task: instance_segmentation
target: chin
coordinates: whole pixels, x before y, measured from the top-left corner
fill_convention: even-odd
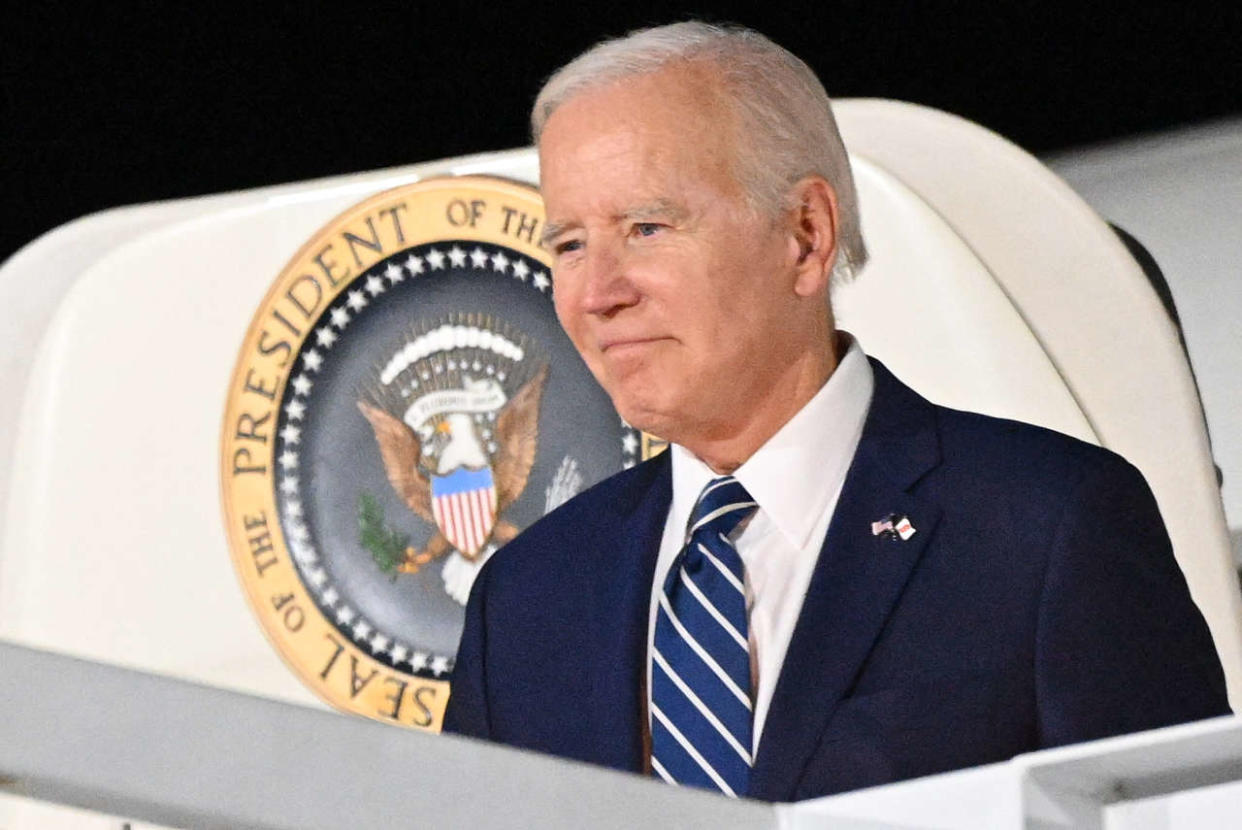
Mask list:
[[[613,403],[619,414],[630,426],[665,440],[670,440],[667,435],[671,428],[673,420],[666,409],[657,405],[651,401],[636,400],[618,395],[612,396]]]

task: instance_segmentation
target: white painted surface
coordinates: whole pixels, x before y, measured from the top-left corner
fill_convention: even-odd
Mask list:
[[[1195,830],[1235,830],[1242,825],[1242,782],[1234,781],[1209,787],[1196,788],[1166,796],[1129,801],[1107,806],[1104,811],[1104,830],[1172,830],[1176,828],[1189,828]]]
[[[1242,717],[1227,717],[1019,756],[1008,762],[852,792],[779,808],[783,828],[790,830],[837,827],[837,821],[847,820],[846,826],[938,830],[1004,830],[1008,828],[1152,830],[1197,830],[1202,827],[1238,827],[1242,811]]]
[[[165,830],[159,826],[92,811],[0,792],[0,830]]]
[[[1047,354],[992,273],[946,219],[894,175],[863,157],[853,162],[871,260],[857,279],[835,290],[833,304],[838,326],[857,335],[866,352],[884,361],[893,372],[931,400],[962,409],[1032,422],[1098,444],[1099,440]]]
[[[1048,159],[1050,167],[1063,177],[1103,216],[1131,233],[1149,250],[1164,273],[1174,297],[1200,387],[1216,460],[1223,472],[1224,509],[1231,529],[1242,540],[1242,120],[1242,118],[1104,146],[1070,151]],[[1242,545],[1235,551],[1242,566]]]

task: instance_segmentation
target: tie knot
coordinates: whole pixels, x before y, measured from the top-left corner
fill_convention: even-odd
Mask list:
[[[707,484],[701,493],[691,515],[688,537],[705,530],[711,533],[727,536],[745,519],[757,509],[757,505],[740,482],[730,475],[714,479]]]

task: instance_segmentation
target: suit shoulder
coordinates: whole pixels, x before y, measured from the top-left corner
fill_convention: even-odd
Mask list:
[[[1021,583],[1031,590],[1042,584],[1052,556],[1069,556],[1074,563],[1099,552],[1100,547],[1073,541],[1105,524],[1115,538],[1141,536],[1163,551],[1168,544],[1158,506],[1141,472],[1114,452],[1049,429],[1015,421],[937,407],[942,463],[919,484],[922,493],[937,500],[964,543],[960,551],[983,552],[972,568],[992,561],[1015,574],[1026,573],[1031,581]],[[1119,527],[1129,528],[1123,535],[1116,532]]]
[[[933,421],[940,454],[939,472],[952,478],[959,474],[958,482],[970,489],[975,483],[998,494],[1009,490],[1020,491],[1041,485],[1060,492],[1090,473],[1142,479],[1137,471],[1116,453],[1054,430],[1015,420],[955,409],[933,403],[900,381],[879,361],[871,359],[876,384],[873,403],[878,428],[881,432],[906,435],[923,432]]]
[[[1122,478],[1143,480],[1141,474],[1125,459],[1113,451],[1051,429],[1009,419],[935,406],[939,427],[945,464],[983,481],[991,480],[999,487],[1025,483],[1027,487],[1046,488],[1057,493],[1064,493],[1076,483],[1088,478]]]

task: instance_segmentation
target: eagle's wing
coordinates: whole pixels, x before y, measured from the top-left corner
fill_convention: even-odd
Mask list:
[[[493,466],[497,490],[498,513],[517,500],[525,488],[535,456],[538,442],[538,419],[541,400],[548,373],[548,367],[545,363],[510,401],[498,418],[496,431],[499,447]]]
[[[422,447],[415,432],[404,423],[383,410],[359,400],[358,408],[371,424],[375,435],[390,483],[405,502],[415,513],[434,525],[435,521],[430,508],[430,481],[419,472],[418,463]]]

